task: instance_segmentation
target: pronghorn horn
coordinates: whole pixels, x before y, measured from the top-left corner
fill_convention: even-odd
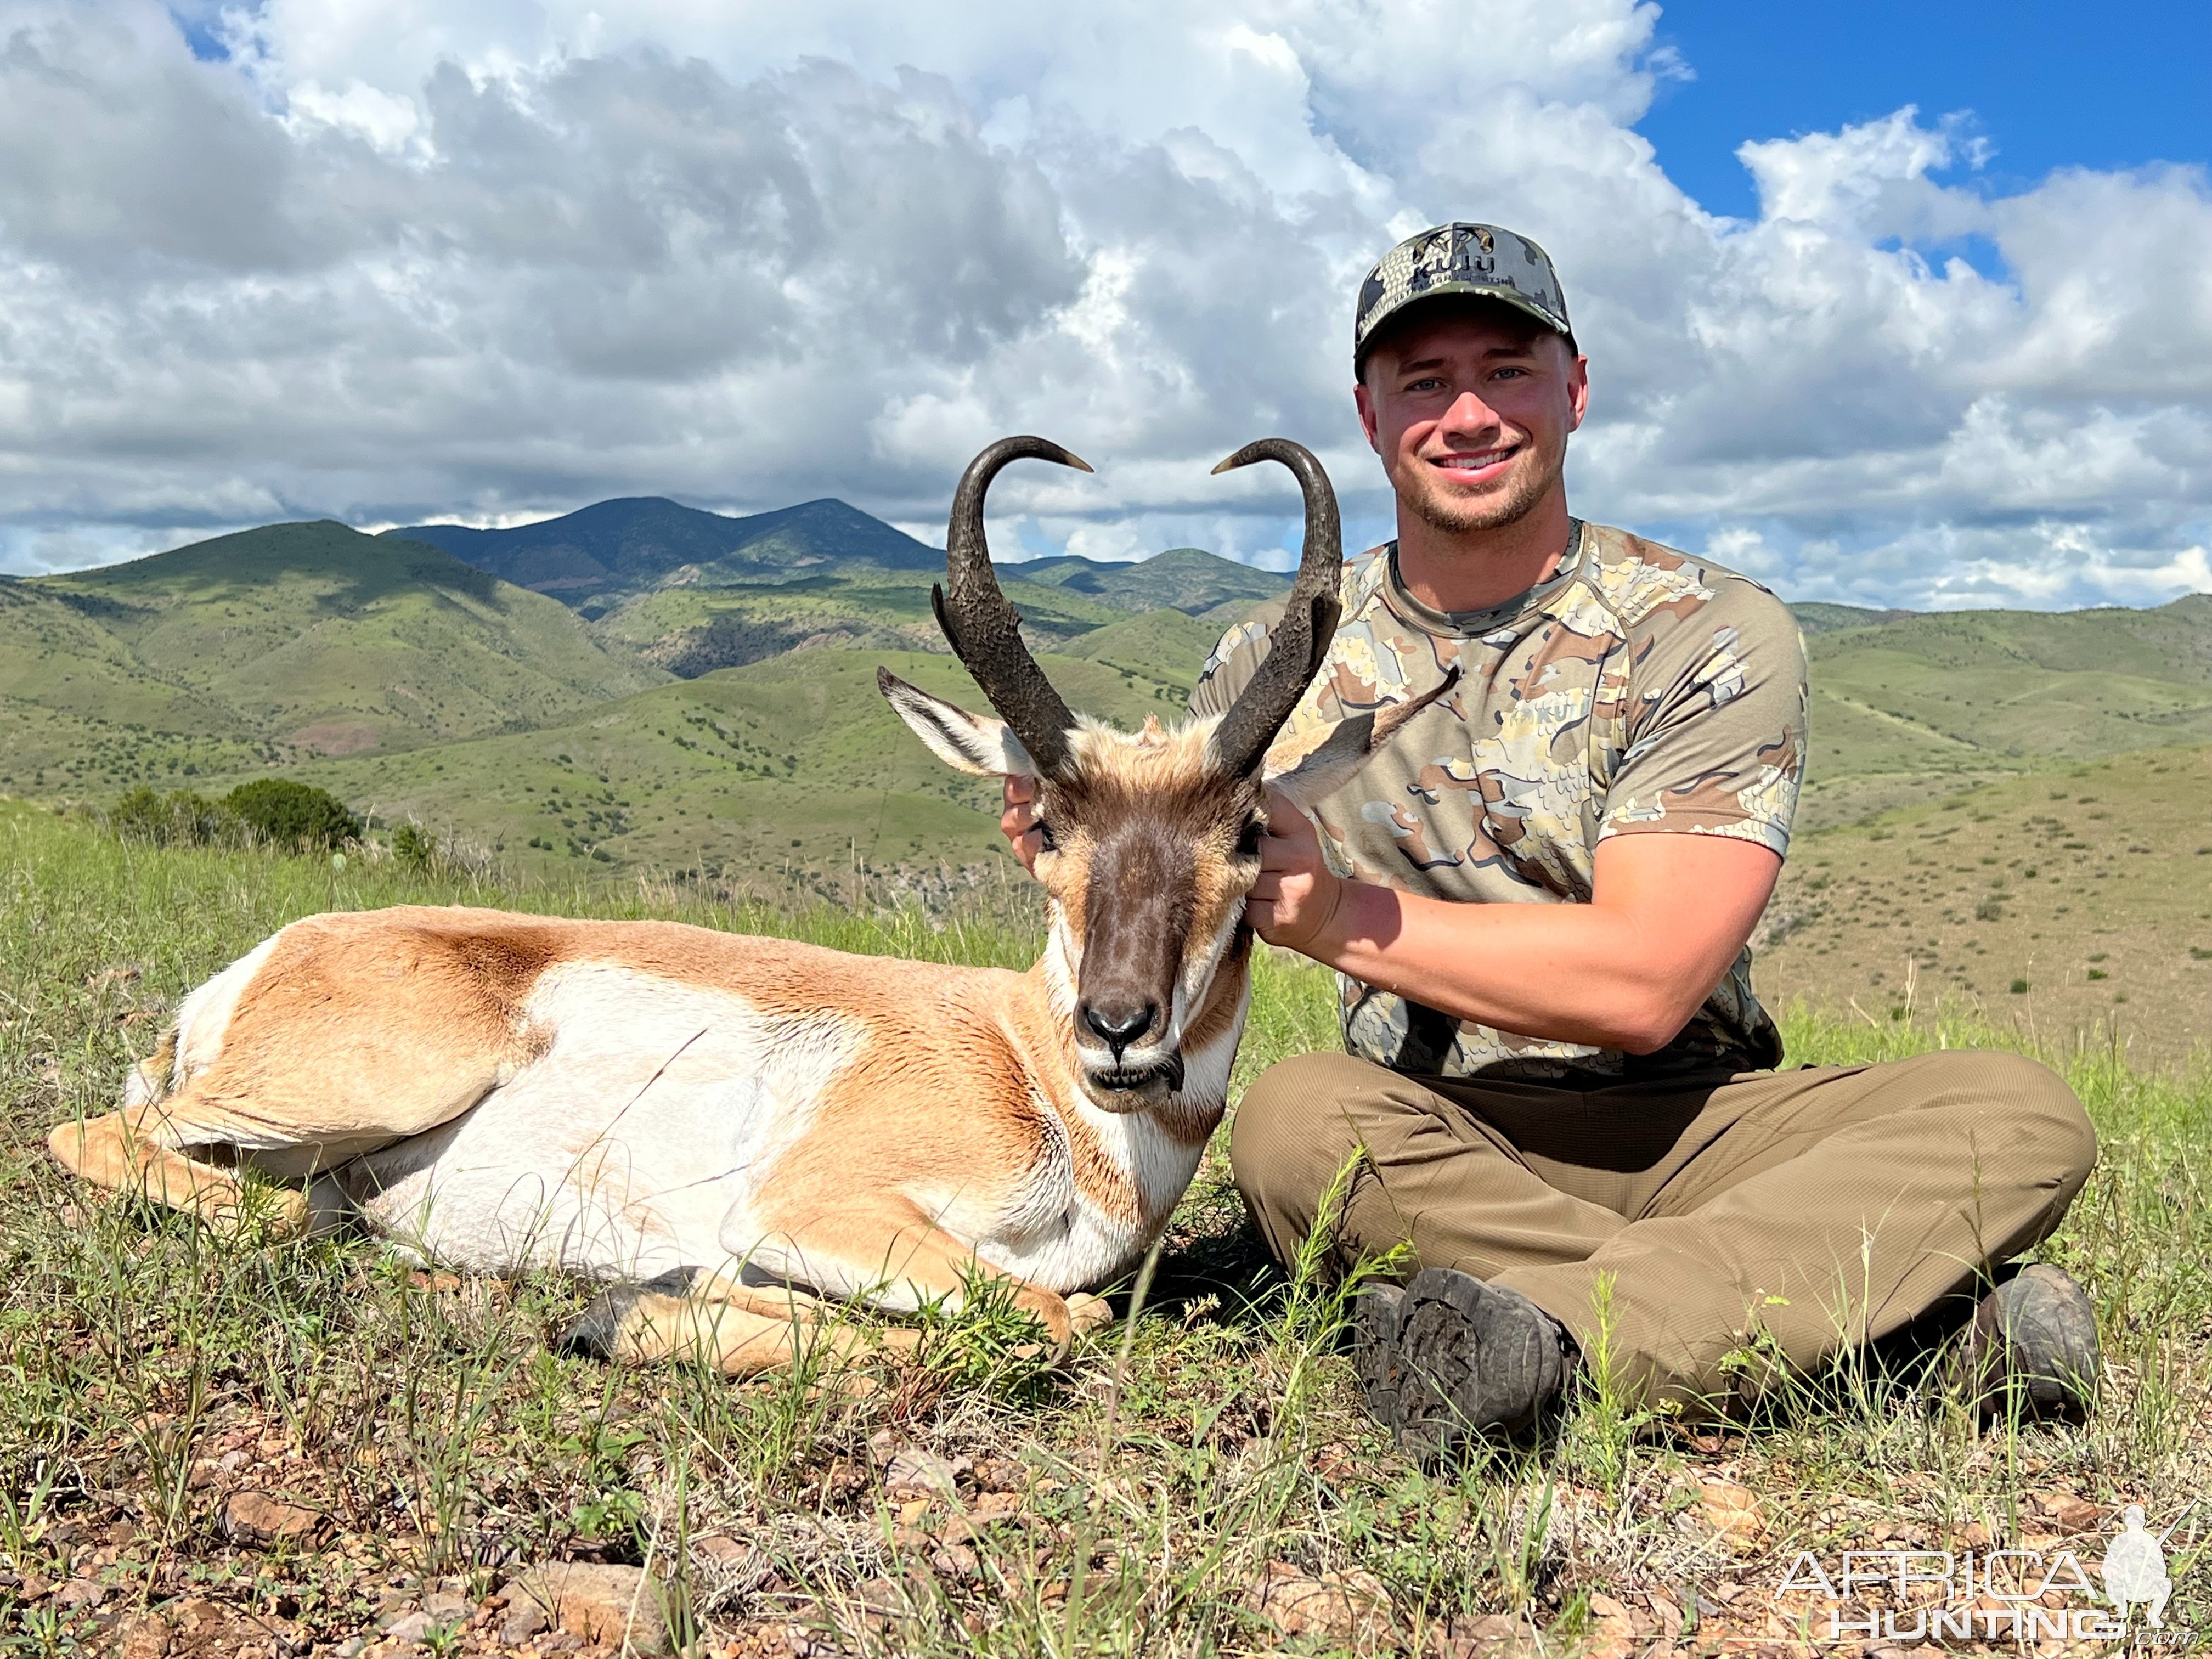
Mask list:
[[[950,516],[947,548],[948,586],[933,586],[933,606],[951,648],[1044,775],[1058,771],[1067,756],[1067,734],[1076,723],[1067,706],[1041,671],[1018,634],[1020,617],[997,585],[985,536],[983,507],[989,483],[1001,467],[1019,458],[1046,459],[1088,472],[1094,469],[1066,449],[1039,436],[1004,437],[985,448],[969,465],[957,486]]]
[[[1296,476],[1304,495],[1305,528],[1300,565],[1267,655],[1216,728],[1212,739],[1214,760],[1230,775],[1242,776],[1255,769],[1320,666],[1340,615],[1337,592],[1342,556],[1339,513],[1332,486],[1321,464],[1305,447],[1286,439],[1270,438],[1245,446],[1212,469],[1216,474],[1263,460],[1279,461]]]

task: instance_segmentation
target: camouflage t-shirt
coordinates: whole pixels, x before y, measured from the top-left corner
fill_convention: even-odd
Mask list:
[[[1736,573],[1611,527],[1577,523],[1557,575],[1502,606],[1476,613],[1441,614],[1405,592],[1393,543],[1347,561],[1340,588],[1345,613],[1324,664],[1272,751],[1278,766],[1316,744],[1338,719],[1419,696],[1456,662],[1464,676],[1456,690],[1419,716],[1316,816],[1326,854],[1340,875],[1461,902],[1568,903],[1590,899],[1595,849],[1609,836],[1657,832],[1730,836],[1785,852],[1806,753],[1806,670],[1796,619],[1771,592]],[[1760,1070],[1780,1063],[1779,1033],[1752,992],[1748,949],[1672,1044],[1650,1056],[1502,1032],[1340,976],[1346,1046],[1351,1053],[1411,1073],[1543,1079],[1587,1073],[1638,1078],[1723,1066]],[[1207,661],[1191,702],[1200,715],[1224,710],[1262,659],[1275,609],[1229,630]]]

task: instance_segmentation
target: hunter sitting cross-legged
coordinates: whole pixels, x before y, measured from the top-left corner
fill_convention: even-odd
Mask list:
[[[2008,1277],[2004,1265],[2052,1232],[2094,1162],[2095,1138],[2078,1101],[2051,1072],[2008,1053],[1938,1053],[1886,1065],[1784,1069],[1777,1025],[1753,995],[1747,942],[1778,877],[1805,758],[1807,681],[1799,629],[1773,593],[1716,563],[1569,514],[1562,464],[1589,391],[1557,276],[1541,248],[1507,229],[1456,222],[1409,239],[1375,267],[1358,295],[1353,362],[1358,414],[1397,495],[1397,538],[1344,567],[1342,624],[1285,736],[1421,696],[1456,666],[1458,687],[1407,724],[1360,777],[1305,813],[1274,800],[1249,913],[1261,937],[1339,970],[1346,1051],[1285,1060],[1249,1088],[1232,1123],[1234,1175],[1272,1251],[1286,1261],[1316,1225],[1330,1182],[1358,1155],[1334,1242],[1343,1260],[1404,1250],[1407,1281],[1359,1299],[1355,1360],[1368,1406],[1411,1447],[1440,1451],[1472,1432],[1522,1430],[1553,1407],[1600,1339],[1627,1397],[1660,1408],[1706,1413],[1942,1312],[1986,1291],[1949,1372],[1977,1404],[2077,1417],[2088,1408],[2100,1363],[2093,1312],[2079,1285],[2046,1264]],[[1267,625],[1232,629],[1206,664],[1193,708],[1222,708],[1268,653]],[[1006,830],[1029,853],[1027,793],[1010,787]]]

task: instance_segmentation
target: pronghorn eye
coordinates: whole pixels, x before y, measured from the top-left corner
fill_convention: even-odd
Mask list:
[[[1059,849],[1055,835],[1050,825],[1041,820],[1035,822],[1034,827],[1040,839],[1040,852],[1052,852]]]
[[[1237,854],[1241,858],[1250,858],[1258,856],[1262,825],[1257,817],[1250,817],[1246,820],[1239,833],[1237,843]]]

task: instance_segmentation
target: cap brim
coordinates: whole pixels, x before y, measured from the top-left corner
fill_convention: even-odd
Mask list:
[[[1462,281],[1437,283],[1407,296],[1371,318],[1355,350],[1355,369],[1362,364],[1374,341],[1387,323],[1425,302],[1445,298],[1470,298],[1494,300],[1519,310],[1559,334],[1568,335],[1572,331],[1567,321],[1510,286]]]

